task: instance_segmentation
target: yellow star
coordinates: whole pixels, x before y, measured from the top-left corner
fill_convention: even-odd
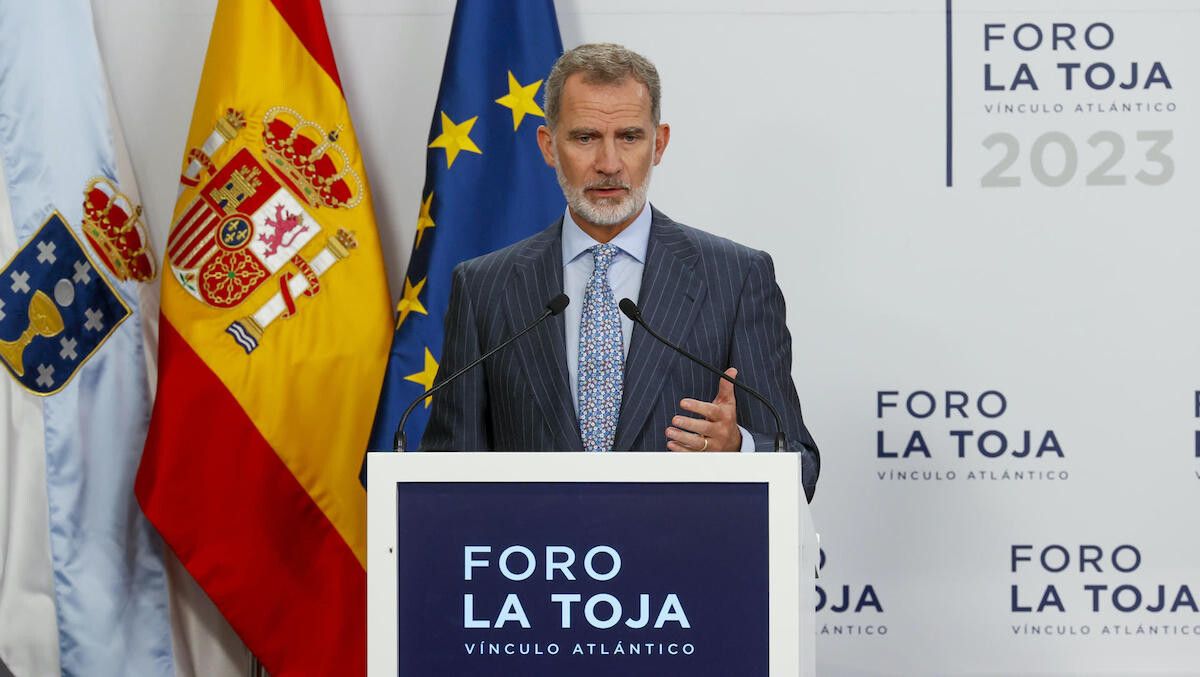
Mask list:
[[[418,298],[428,278],[422,278],[415,288],[406,276],[403,294],[397,306],[398,319],[396,325],[396,329],[399,329],[407,317],[411,312],[417,312],[421,314],[428,315],[427,310]]]
[[[526,114],[536,115],[544,118],[544,112],[537,104],[535,98],[536,93],[542,83],[542,79],[523,87],[509,70],[508,75],[509,93],[494,102],[511,109],[514,127],[514,132],[518,129],[521,122]]]
[[[418,219],[416,226],[417,230],[417,241],[414,249],[419,248],[422,240],[424,229],[437,227],[430,213],[431,205],[433,197],[432,191],[422,203]]]
[[[469,134],[478,118],[478,116],[473,117],[460,124],[456,124],[443,112],[441,113],[442,133],[429,144],[429,148],[444,148],[447,153],[447,168],[451,167],[460,151],[466,151],[481,154],[483,153],[470,138]]]
[[[424,370],[422,371],[405,377],[405,379],[421,385],[424,390],[428,390],[432,387],[439,365],[432,355],[428,348],[424,349]],[[431,403],[431,397],[425,398],[425,407],[428,408]]]

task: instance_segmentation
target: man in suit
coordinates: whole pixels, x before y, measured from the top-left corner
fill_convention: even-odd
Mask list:
[[[769,255],[675,222],[646,202],[652,167],[660,163],[670,138],[670,126],[660,122],[660,82],[650,61],[616,44],[590,44],[568,51],[556,62],[546,81],[545,125],[538,130],[538,142],[547,164],[554,168],[568,204],[564,217],[542,232],[506,248],[460,264],[454,272],[440,375],[448,375],[533,321],[560,290],[572,298],[568,308],[437,395],[421,448],[464,450],[571,450],[770,451],[774,445],[775,420],[766,408],[748,396],[736,397],[734,387],[661,344],[619,312],[617,304],[623,296],[636,300],[648,325],[709,363],[728,367],[727,374],[760,391],[781,411],[789,449],[803,454],[803,483],[811,501],[820,467],[818,448],[804,425],[791,371],[791,338],[785,323],[785,307]]]

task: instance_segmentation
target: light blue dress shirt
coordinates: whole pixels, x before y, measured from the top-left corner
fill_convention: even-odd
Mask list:
[[[581,229],[574,220],[568,207],[564,216],[562,231],[563,290],[572,300],[564,311],[565,343],[570,389],[574,409],[578,414],[578,357],[579,327],[582,316],[585,289],[594,267],[594,261],[588,250],[599,243]],[[609,267],[609,282],[618,303],[625,297],[637,301],[639,297],[651,226],[651,210],[648,203],[631,224],[610,241],[621,250]],[[634,322],[620,312],[624,355],[627,360]],[[755,451],[753,437],[739,425],[742,437],[741,451]],[[681,410],[680,414],[689,415]]]

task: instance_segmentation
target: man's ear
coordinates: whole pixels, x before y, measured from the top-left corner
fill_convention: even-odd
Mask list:
[[[655,141],[654,160],[653,164],[657,166],[661,161],[662,157],[669,142],[670,134],[670,126],[665,123],[661,123],[657,128],[655,136]]]
[[[555,167],[554,154],[554,139],[551,130],[545,125],[540,125],[537,131],[537,142],[546,164],[551,167]]]

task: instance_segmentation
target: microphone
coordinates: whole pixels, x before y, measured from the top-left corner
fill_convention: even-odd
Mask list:
[[[559,293],[547,302],[545,312],[521,330],[433,387],[427,390],[410,403],[404,412],[394,434],[394,442],[393,449],[400,452],[407,451],[407,437],[404,429],[408,418],[418,403],[431,396],[469,371],[493,355],[536,327],[549,317],[559,315],[570,303],[569,297],[564,293]]]
[[[774,443],[774,451],[778,452],[784,450],[786,446],[785,433],[781,417],[776,409],[765,396],[752,388],[731,377],[670,341],[651,328],[645,321],[637,304],[628,298],[623,298],[619,304],[620,310],[631,320],[640,326],[660,342],[738,388],[751,395],[765,405],[774,417],[777,428]]]

